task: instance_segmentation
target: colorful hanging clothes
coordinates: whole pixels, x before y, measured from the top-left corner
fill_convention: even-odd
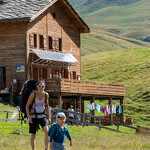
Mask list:
[[[86,102],[87,111],[91,111],[91,105],[87,103]]]
[[[100,110],[104,113],[105,106],[100,106]]]
[[[122,112],[122,108],[120,104],[119,109],[119,114],[123,113]]]
[[[93,110],[93,106],[91,102],[90,106],[91,104],[91,112]]]
[[[104,113],[106,117],[108,115],[107,106],[104,107]]]
[[[110,105],[107,105],[107,110],[109,116],[111,114]]]
[[[97,111],[100,112],[100,107],[102,106],[98,105],[97,106]]]
[[[93,110],[95,110],[95,104],[93,102],[92,105]]]
[[[116,113],[116,105],[114,105],[112,106],[113,110],[113,113]]]
[[[95,104],[95,110],[98,111],[98,104]]]
[[[116,116],[120,115],[119,114],[119,106],[117,106],[116,109]]]

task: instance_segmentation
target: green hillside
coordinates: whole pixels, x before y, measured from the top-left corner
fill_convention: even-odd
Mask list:
[[[140,40],[150,41],[150,34],[149,30],[150,26],[150,1],[148,0],[79,0],[73,1],[75,0],[70,0],[71,3],[77,11],[82,17],[89,26],[93,29],[95,26],[93,25],[97,25],[101,30],[109,32],[128,37]]]
[[[89,14],[90,13],[100,9],[105,8],[109,6],[122,6],[127,5],[127,6],[137,2],[141,0],[68,0],[76,9],[81,15]]]
[[[91,33],[87,34],[83,34],[81,40],[81,45],[82,49],[81,50],[82,56],[94,53],[107,51],[118,50],[124,49],[139,48],[145,48],[150,47],[150,43],[137,40],[129,38],[112,33],[100,30],[102,29],[98,27],[100,26],[95,25],[95,26],[91,28]]]
[[[143,40],[148,37],[150,36],[149,29],[150,19],[150,10],[149,5],[150,7],[150,1],[146,0],[141,0],[141,1],[128,6],[123,6],[107,7],[107,8],[96,11],[84,17],[85,21],[90,24],[95,24],[99,25],[99,28],[101,28],[106,31],[111,32],[128,37],[134,38],[136,39]]]
[[[126,95],[124,101],[124,115],[128,117],[132,117],[133,118],[135,123],[144,124],[150,125],[149,120],[150,122],[150,67],[150,49],[130,49],[128,50],[121,50],[95,54],[82,57],[82,80],[89,80],[107,82],[118,83],[125,84],[126,90]]]

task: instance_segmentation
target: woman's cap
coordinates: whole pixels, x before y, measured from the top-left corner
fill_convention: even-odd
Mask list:
[[[66,116],[63,112],[59,112],[56,116],[56,118],[66,118]]]

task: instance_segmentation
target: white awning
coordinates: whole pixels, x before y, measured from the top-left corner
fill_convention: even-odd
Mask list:
[[[53,52],[38,50],[31,50],[40,58],[36,60],[32,63],[35,64],[33,63],[40,64],[42,63],[40,62],[44,62],[45,65],[44,59],[45,60],[47,60],[45,61],[49,64],[53,62],[58,62],[66,64],[67,62],[67,64],[71,64],[72,65],[77,63],[78,62],[76,58],[70,53],[65,53],[67,54],[61,53]]]

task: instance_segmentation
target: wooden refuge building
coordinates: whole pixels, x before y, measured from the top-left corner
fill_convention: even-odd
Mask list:
[[[3,89],[8,88],[12,85],[12,81],[19,83],[19,90],[25,81],[31,79],[42,80],[42,79],[46,80],[46,89],[50,94],[51,104],[54,108],[57,105],[61,106],[66,109],[70,106],[70,102],[75,107],[79,107],[82,112],[84,111],[84,100],[91,100],[91,102],[95,102],[95,98],[99,100],[104,99],[109,100],[109,103],[112,104],[112,99],[120,100],[120,104],[123,104],[123,98],[125,94],[124,85],[110,83],[82,81],[81,70],[81,52],[80,33],[89,33],[90,31],[88,26],[77,13],[69,3],[67,0],[0,0],[0,90],[3,91]]]

